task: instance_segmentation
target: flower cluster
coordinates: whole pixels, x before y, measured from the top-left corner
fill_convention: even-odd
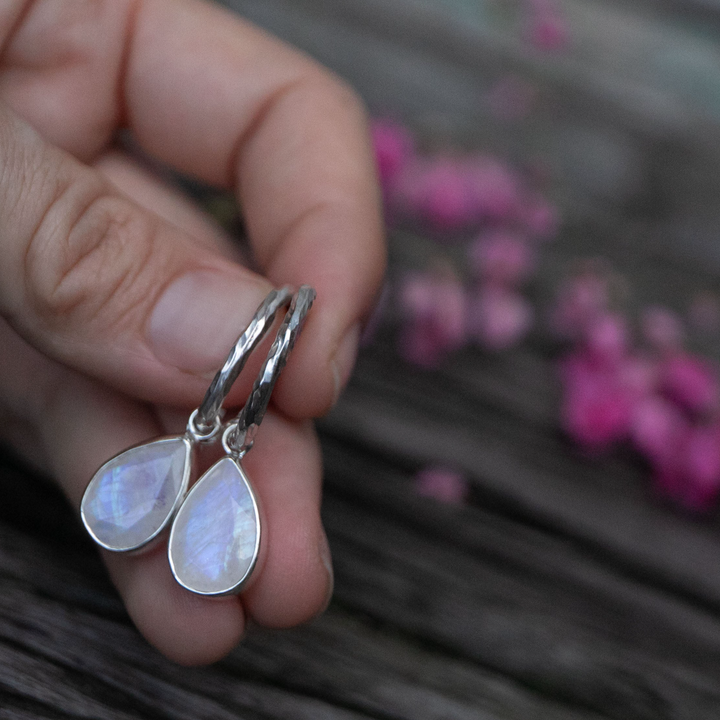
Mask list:
[[[535,270],[539,244],[554,237],[558,224],[557,210],[509,164],[487,154],[441,155],[420,154],[410,130],[400,124],[382,119],[372,125],[373,138],[387,221],[396,225],[409,225],[437,243],[431,267],[404,274],[392,289],[385,288],[380,306],[381,312],[391,294],[395,297],[402,320],[397,342],[399,354],[408,362],[427,369],[438,366],[447,355],[473,341],[488,350],[504,350],[522,339],[532,324],[533,309],[521,291]],[[468,494],[468,483],[464,475],[450,468],[430,466],[420,471],[415,481],[417,493],[448,503],[462,503]],[[463,244],[464,258],[461,266],[454,265],[447,250],[449,245]],[[503,96],[502,108],[508,109],[507,98]],[[377,314],[370,325],[377,326]]]
[[[403,324],[399,336],[399,353],[407,361],[422,367],[435,367],[449,353],[472,341],[491,351],[508,348],[522,338],[531,326],[533,310],[521,291],[535,269],[538,243],[553,237],[558,225],[557,212],[541,193],[507,163],[486,154],[446,155],[424,155],[418,152],[412,134],[402,125],[386,120],[373,123],[373,138],[387,215],[390,222],[418,227],[438,242],[438,254],[432,267],[408,274],[400,280],[397,293]],[[441,246],[459,242],[466,244],[466,262],[459,268],[454,267]]]
[[[563,391],[560,420],[566,433],[585,451],[592,454],[604,453],[621,442],[629,443],[651,467],[654,487],[663,495],[684,508],[702,512],[712,506],[720,493],[720,381],[717,370],[710,362],[686,349],[684,325],[678,315],[662,307],[648,307],[641,313],[635,342],[626,316],[611,309],[611,275],[594,267],[587,267],[561,284],[553,319],[554,328],[572,343],[572,350],[561,360],[560,373]]]

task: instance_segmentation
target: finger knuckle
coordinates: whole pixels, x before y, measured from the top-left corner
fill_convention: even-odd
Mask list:
[[[28,245],[24,267],[26,293],[36,315],[44,324],[56,327],[101,321],[108,327],[120,321],[124,311],[131,309],[144,294],[138,280],[152,248],[154,233],[152,216],[137,212],[129,201],[109,193],[103,187],[91,186],[78,192],[75,188],[65,189],[51,204]]]

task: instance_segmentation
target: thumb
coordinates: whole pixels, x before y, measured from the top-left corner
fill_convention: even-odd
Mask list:
[[[190,404],[198,401],[207,385],[207,376],[220,366],[230,348],[270,288],[268,281],[200,244],[177,228],[132,202],[98,173],[47,142],[10,110],[0,105],[0,312],[25,339],[49,356],[134,395],[155,402]]]

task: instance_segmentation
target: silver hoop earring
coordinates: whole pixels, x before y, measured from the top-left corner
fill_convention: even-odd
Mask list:
[[[171,522],[186,495],[193,471],[195,448],[198,444],[213,442],[222,432],[222,405],[233,383],[241,371],[251,353],[271,326],[279,309],[288,305],[293,297],[288,287],[271,291],[259,307],[250,323],[233,347],[225,363],[213,380],[201,404],[190,416],[184,434],[156,439],[127,449],[109,460],[98,469],[86,489],[81,502],[81,518],[89,534],[98,545],[113,552],[130,552],[146,548]]]
[[[245,405],[235,420],[227,425],[223,434],[222,443],[226,456],[219,460],[199,479],[186,496],[173,522],[168,543],[168,558],[173,575],[179,584],[198,595],[219,596],[239,593],[246,586],[262,555],[263,536],[261,512],[255,492],[241,462],[246,453],[252,448],[256,432],[266,412],[272,391],[302,328],[303,322],[315,298],[315,291],[308,286],[302,286],[293,300]]]

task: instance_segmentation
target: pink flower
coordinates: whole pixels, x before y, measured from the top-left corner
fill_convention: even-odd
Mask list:
[[[720,487],[720,428],[716,425],[695,427],[688,436],[685,448],[685,458],[687,474],[694,488],[694,494],[697,498],[698,494],[702,500],[706,500],[715,495]]]
[[[674,404],[659,395],[652,394],[639,399],[633,409],[630,430],[631,439],[635,447],[655,468],[657,472],[668,472],[673,470],[679,447],[689,429],[688,421]]]
[[[534,268],[535,262],[535,253],[525,240],[515,234],[500,230],[496,230],[480,235],[470,244],[468,253],[471,269],[480,277],[484,278],[491,283],[509,285],[518,285],[528,278]]]
[[[616,365],[625,357],[628,350],[628,331],[625,319],[620,314],[604,313],[596,317],[589,322],[585,332],[585,344],[591,356],[601,363]]]
[[[660,367],[660,384],[662,389],[669,398],[688,410],[695,413],[706,413],[718,408],[718,379],[715,370],[707,361],[687,353],[678,353],[665,360]]]
[[[558,365],[560,379],[564,390],[574,390],[576,386],[581,386],[587,383],[594,382],[602,376],[609,379],[614,377],[614,373],[608,372],[606,368],[598,364],[592,356],[581,349],[577,349],[562,357]]]
[[[452,232],[461,231],[482,222],[518,220],[521,204],[518,179],[508,166],[496,160],[483,156],[460,159],[444,156],[427,158],[415,158],[407,162],[389,186],[386,200],[389,206],[404,216],[425,222],[433,229],[440,232]]]
[[[531,328],[533,317],[532,307],[522,296],[511,290],[495,286],[486,286],[469,300],[467,322],[468,334],[476,339],[482,347],[492,350],[504,350],[519,342]]]
[[[438,273],[411,274],[402,281],[400,296],[400,307],[404,318],[399,339],[399,353],[405,360],[422,367],[436,367],[448,353],[461,347],[465,341],[465,330],[464,321],[466,310],[465,294],[459,281],[452,273]]]
[[[614,443],[627,437],[632,417],[632,402],[627,393],[609,377],[599,374],[596,376],[588,375],[565,388],[561,411],[561,423],[566,433],[586,451],[593,453],[604,452]]]
[[[682,440],[674,463],[661,465],[656,471],[654,481],[658,490],[685,508],[697,512],[704,512],[710,509],[715,502],[720,492],[720,428],[716,425],[700,426],[690,429]]]
[[[391,120],[374,120],[371,127],[371,135],[377,163],[379,177],[383,188],[387,188],[403,170],[414,154],[414,141],[410,132],[403,126]]]
[[[558,5],[550,0],[529,0],[527,39],[538,50],[549,52],[561,50],[567,46],[569,35],[569,29]]]
[[[559,374],[563,387],[571,390],[578,386],[597,383],[603,384],[607,387],[619,387],[633,403],[654,392],[657,386],[657,366],[651,359],[641,355],[627,355],[621,358],[619,362],[607,362],[605,358],[580,347],[562,358],[559,364]]]
[[[561,424],[567,434],[585,450],[592,453],[603,452],[616,442],[627,438],[631,433],[638,402],[646,395],[646,384],[638,379],[639,360],[633,357],[625,357],[618,362],[608,363],[606,359],[585,349],[571,353],[560,362],[560,377],[563,388],[561,411]]]
[[[561,337],[576,340],[584,336],[590,323],[606,312],[609,300],[608,282],[606,278],[592,271],[587,271],[563,281],[560,286],[551,319],[553,330]]]
[[[472,216],[475,222],[492,222],[513,220],[518,216],[521,208],[520,183],[516,173],[506,164],[492,157],[478,155],[467,159],[463,164],[465,178],[467,185]]]
[[[684,330],[681,320],[677,314],[665,308],[657,306],[652,306],[645,309],[641,316],[641,329],[643,337],[651,347],[661,352],[676,351],[682,347],[684,340]]]
[[[555,52],[565,49],[568,43],[569,33],[567,25],[563,18],[558,15],[546,15],[546,16],[534,18],[530,25],[527,34],[528,41],[538,50],[546,52]]]
[[[656,392],[658,385],[659,374],[658,363],[653,357],[638,353],[624,356],[616,370],[621,384],[633,398],[640,399]]]
[[[415,488],[418,494],[427,497],[449,504],[461,504],[466,501],[469,489],[466,478],[458,472],[444,467],[436,466],[431,466],[420,471],[415,478]]]
[[[608,450],[618,442],[628,440],[652,468],[654,485],[658,491],[678,505],[696,512],[706,511],[717,502],[720,492],[720,381],[714,367],[705,359],[682,351],[683,327],[678,316],[662,307],[649,307],[642,315],[641,330],[650,350],[638,352],[632,346],[626,318],[608,311],[609,276],[589,270],[573,278],[563,286],[555,313],[555,325],[575,342],[575,349],[560,362],[560,378],[562,386],[561,423],[567,435],[586,451],[594,454]]]
[[[533,239],[541,241],[548,240],[556,236],[560,225],[560,220],[558,210],[539,195],[527,200],[522,210],[522,219],[529,235]]]
[[[435,158],[414,161],[408,164],[398,179],[391,202],[395,203],[403,214],[426,222],[436,231],[456,231],[464,228],[472,221],[473,210],[465,174],[461,163],[451,158]]]

